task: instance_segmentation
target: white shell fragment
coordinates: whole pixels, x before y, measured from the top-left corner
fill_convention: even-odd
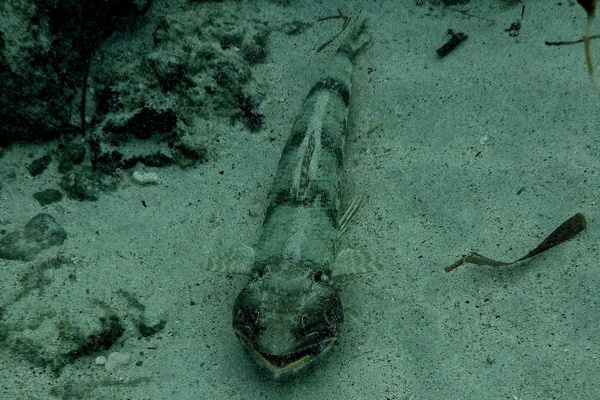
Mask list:
[[[106,360],[105,364],[105,368],[108,372],[116,369],[121,366],[126,365],[129,363],[131,357],[130,354],[117,352],[112,352]]]
[[[146,172],[144,173],[139,171],[135,171],[132,175],[132,178],[137,184],[142,185],[150,185],[159,183],[159,179],[158,175],[154,172]]]

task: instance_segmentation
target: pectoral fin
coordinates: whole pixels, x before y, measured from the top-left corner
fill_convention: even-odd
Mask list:
[[[338,239],[341,238],[347,229],[349,223],[360,208],[365,204],[366,198],[363,194],[354,199],[348,208],[345,212],[340,219],[338,223]]]
[[[345,249],[340,251],[337,256],[332,267],[332,275],[334,276],[369,273],[377,271],[383,268],[383,264],[375,257],[365,250],[351,249]]]
[[[203,270],[208,271],[225,273],[246,274],[250,274],[254,263],[255,252],[253,248],[249,246],[243,246],[231,249],[218,255],[209,258],[203,265]]]

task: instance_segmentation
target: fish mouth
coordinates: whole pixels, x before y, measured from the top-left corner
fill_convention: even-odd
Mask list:
[[[243,335],[238,332],[234,332],[238,338],[258,363],[262,367],[269,371],[274,379],[290,376],[306,367],[311,363],[319,356],[331,349],[337,341],[337,337],[330,337],[303,348],[297,351],[281,355],[267,353],[259,349]]]

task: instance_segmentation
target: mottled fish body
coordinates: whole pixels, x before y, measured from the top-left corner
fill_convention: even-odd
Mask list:
[[[314,85],[303,105],[282,153],[266,211],[263,232],[256,251],[256,260],[259,264],[274,258],[280,257],[290,262],[310,261],[329,274],[336,254],[336,244],[338,236],[338,213],[340,204],[343,152],[347,130],[348,101],[349,83],[328,77]]]
[[[353,59],[368,41],[364,22],[358,26],[336,53],[328,66],[327,74],[314,85],[303,104],[282,153],[266,209],[262,234],[256,249],[244,247],[207,262],[206,269],[252,274],[252,278],[238,296],[233,308],[233,328],[238,338],[260,365],[276,378],[289,376],[310,364],[334,345],[338,338],[339,326],[343,319],[342,305],[337,291],[332,285],[332,277],[341,274],[369,272],[381,268],[380,264],[363,251],[346,249],[338,253],[337,242],[347,223],[360,204],[356,203],[341,219],[339,215],[344,146],[346,137]]]

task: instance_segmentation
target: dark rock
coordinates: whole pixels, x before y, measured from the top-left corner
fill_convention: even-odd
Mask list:
[[[52,203],[57,202],[62,200],[63,196],[61,192],[55,189],[47,189],[33,194],[33,198],[38,201],[41,206],[44,206]]]
[[[38,176],[39,175],[43,173],[50,163],[51,162],[51,158],[50,154],[48,154],[43,156],[32,161],[27,167],[28,170],[32,177]]]

